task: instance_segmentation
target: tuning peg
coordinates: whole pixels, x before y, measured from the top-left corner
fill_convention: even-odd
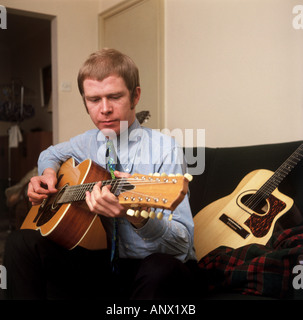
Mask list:
[[[190,183],[193,179],[193,176],[188,173],[185,173],[184,176]]]
[[[176,177],[174,176],[176,175],[172,174],[167,175],[170,177]]]
[[[153,219],[157,216],[156,215],[155,211],[150,211],[149,216],[149,218]]]
[[[152,175],[157,177],[160,176],[160,173],[157,172]]]
[[[133,209],[128,209],[126,213],[128,214],[126,215],[133,216],[134,216],[135,212]]]
[[[178,173],[177,172],[176,176],[182,176],[182,174]]]
[[[169,216],[168,220],[171,221],[173,217],[173,213],[172,212]]]
[[[161,174],[162,177],[164,177],[168,175],[164,172],[162,173]]]
[[[162,220],[163,216],[163,213],[162,212],[158,212],[157,217],[158,220]]]
[[[145,210],[142,210],[140,214],[142,218],[143,217],[145,219],[147,219],[149,217],[149,213]]]
[[[134,215],[137,219],[140,215],[140,211],[138,210],[136,210],[134,214]]]

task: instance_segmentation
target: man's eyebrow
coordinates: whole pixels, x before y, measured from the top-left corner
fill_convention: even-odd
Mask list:
[[[125,94],[124,91],[119,91],[115,92],[109,93],[105,96],[121,95]]]
[[[93,99],[100,98],[100,96],[98,95],[85,95],[83,96],[87,99]]]
[[[111,92],[104,95],[95,94],[89,95],[84,95],[86,99],[87,98],[100,98],[102,96],[109,97],[114,96],[123,95],[126,93],[123,91],[118,91],[116,92]]]

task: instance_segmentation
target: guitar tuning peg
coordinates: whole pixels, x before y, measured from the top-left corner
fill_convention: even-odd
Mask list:
[[[156,215],[155,211],[151,210],[153,211],[150,211],[149,216],[149,218],[153,219],[157,216]]]
[[[170,177],[176,177],[174,176],[176,175],[172,174],[167,175]]]
[[[154,176],[158,176],[156,177],[160,176],[160,173],[157,172],[152,175]]]
[[[188,173],[185,173],[184,176],[190,183],[193,179],[193,176]]]
[[[163,213],[162,212],[158,212],[157,217],[158,220],[162,220],[163,218]]]
[[[173,213],[172,212],[169,216],[168,221],[171,221],[173,217]]]
[[[136,210],[134,214],[134,215],[137,219],[140,215],[140,211],[138,210]]]
[[[161,174],[162,177],[164,177],[168,175],[164,172],[162,173]]]
[[[145,210],[142,210],[140,214],[142,218],[143,217],[145,219],[147,219],[149,217],[149,213]]]
[[[128,209],[126,213],[128,214],[126,215],[133,216],[134,216],[135,212],[133,209]]]
[[[182,176],[182,174],[178,173],[177,172],[176,176]]]

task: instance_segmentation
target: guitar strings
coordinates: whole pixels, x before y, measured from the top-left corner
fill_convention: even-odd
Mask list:
[[[79,185],[75,185],[64,187],[57,193],[64,191],[61,197],[58,201],[58,203],[68,203],[68,202],[84,200],[86,191],[91,191],[92,189],[98,182],[90,182],[92,183],[87,183]],[[102,181],[102,186],[108,185],[112,185],[113,189],[115,188],[119,188],[121,193],[125,192],[129,190],[127,187],[144,185],[145,184],[151,185],[168,184],[175,184],[175,182],[169,180],[163,181],[139,180],[133,178],[129,179],[121,178],[120,179],[110,180],[106,180]],[[147,194],[141,193],[137,191],[133,191],[131,188],[133,194],[140,195],[148,196]],[[129,183],[130,180],[133,183]]]
[[[244,205],[253,210],[264,200],[268,198],[272,192],[276,189],[278,185],[289,173],[298,163],[303,157],[303,144],[301,144],[293,154],[280,166],[277,170],[267,181],[267,182],[262,185],[260,189],[247,200],[244,203]]]
[[[117,180],[109,180],[101,181],[102,185],[103,186],[115,184],[117,184],[120,186],[138,186],[147,184],[150,185],[169,184],[175,184],[175,182],[171,181],[143,181],[133,180],[133,182],[129,183],[130,180],[127,180],[123,183],[124,180],[115,179]],[[83,188],[90,188],[97,184],[99,182],[90,182],[92,183],[87,183],[79,185],[72,185],[65,188],[68,190],[72,191],[76,190],[75,191],[79,190]],[[121,181],[123,182],[118,182]]]

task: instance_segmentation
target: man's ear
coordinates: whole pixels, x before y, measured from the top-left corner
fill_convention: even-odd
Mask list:
[[[132,95],[132,105],[131,109],[134,109],[136,105],[137,105],[140,99],[141,93],[141,89],[138,85],[138,87],[136,87]]]
[[[89,114],[88,109],[86,103],[84,94],[83,93],[82,97],[84,105],[88,114]]]

